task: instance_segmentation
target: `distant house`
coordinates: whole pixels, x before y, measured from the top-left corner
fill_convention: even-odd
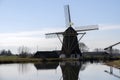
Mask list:
[[[58,51],[37,51],[34,55],[35,58],[58,58],[59,56],[59,55]]]

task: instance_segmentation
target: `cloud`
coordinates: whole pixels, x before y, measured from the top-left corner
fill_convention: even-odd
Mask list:
[[[39,48],[38,50],[53,50],[56,49],[54,48],[61,49],[61,44],[58,38],[46,39],[45,37],[45,33],[57,32],[61,31],[59,32],[66,30],[63,28],[59,28],[53,29],[45,28],[40,30],[34,31],[26,31],[22,32],[6,33],[0,33],[0,48],[3,49],[3,48],[7,49],[5,48],[9,49],[7,48],[14,50],[14,52],[16,52],[16,51],[19,46],[26,46],[30,48],[34,51],[36,51],[37,49],[36,50],[37,45]],[[103,40],[101,43],[102,45],[99,44],[101,40],[100,38],[100,41],[98,37],[98,39],[96,39],[95,35],[99,36],[101,39],[100,34],[97,34],[99,35],[96,34],[101,32],[96,32],[98,33],[94,34],[94,38],[92,33],[90,36],[90,32],[88,36],[87,35],[87,40],[86,42],[91,49],[92,47],[93,49],[97,47],[107,46],[104,44],[106,44],[104,40],[106,39],[104,38],[102,38]],[[105,32],[103,31],[107,32],[104,30],[120,30],[120,25],[99,25],[99,30]],[[95,45],[90,44],[90,40],[88,40],[92,38],[96,40],[98,41],[96,43],[93,39],[93,44]],[[103,34],[102,37],[104,37]],[[13,48],[14,46],[14,49]]]
[[[47,39],[45,37],[45,33],[47,33],[56,32],[61,30],[62,32],[62,29],[61,28],[57,28],[55,29],[44,29],[36,31],[26,31],[22,32],[10,33],[0,33],[0,39],[1,37],[0,42],[0,47],[1,49],[5,48],[3,49],[8,49],[8,48],[13,50],[12,46],[13,48],[14,46],[14,51],[12,52],[16,52],[15,49],[16,51],[18,47],[22,46],[26,46],[30,48],[32,48],[33,52],[34,51],[36,50],[36,46],[40,47],[39,48],[39,50],[51,50],[55,49],[55,47],[59,45],[60,42],[59,41],[57,38]]]

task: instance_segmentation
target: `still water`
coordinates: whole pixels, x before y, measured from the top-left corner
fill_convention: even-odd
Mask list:
[[[104,63],[98,63],[92,62],[94,63],[86,62],[64,62],[52,63],[48,62],[46,63],[40,63],[35,64],[31,63],[23,64],[0,64],[0,80],[120,80],[120,70],[103,64]]]

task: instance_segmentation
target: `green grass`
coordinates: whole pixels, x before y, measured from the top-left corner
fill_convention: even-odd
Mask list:
[[[42,59],[34,58],[23,58],[16,56],[0,56],[0,63],[21,63],[34,62],[38,62],[42,61]]]
[[[110,61],[106,63],[107,65],[112,66],[118,68],[120,68],[120,60],[116,60],[114,61]]]
[[[67,58],[63,59],[57,58],[43,58],[45,59],[39,58],[30,58],[32,57],[23,58],[16,56],[0,56],[0,63],[35,63],[49,61],[49,62],[62,61],[73,61],[78,60],[80,59],[76,59],[74,58],[75,59]]]
[[[39,58],[32,58],[30,57],[24,58],[17,56],[0,56],[0,63],[35,63],[48,61],[52,62],[59,61],[79,61],[77,60],[84,61],[97,60],[109,60],[109,57],[108,59],[104,57],[98,56],[96,56],[92,57],[94,56],[89,56],[81,57],[80,59],[72,58],[73,59],[69,58],[62,59],[60,58],[43,58],[45,59]],[[106,64],[113,65],[111,64],[116,65],[119,67],[120,67],[120,60],[113,62],[109,62]],[[120,59],[120,58],[119,57],[119,59]]]

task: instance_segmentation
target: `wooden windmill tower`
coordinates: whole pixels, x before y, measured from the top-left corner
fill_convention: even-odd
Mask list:
[[[98,30],[98,26],[96,25],[87,26],[83,28],[75,29],[72,27],[71,17],[70,16],[70,12],[69,5],[65,5],[66,19],[67,25],[67,29],[63,32],[48,33],[47,32],[46,36],[57,35],[58,38],[62,44],[62,46],[60,58],[72,58],[70,57],[75,58],[80,58],[78,57],[82,56],[81,52],[79,48],[79,42],[86,33],[84,31],[97,30]],[[59,35],[63,35],[63,40],[61,40]],[[78,40],[77,35],[78,35],[81,34],[81,36]],[[83,32],[84,33],[79,33],[81,32],[83,31]]]

